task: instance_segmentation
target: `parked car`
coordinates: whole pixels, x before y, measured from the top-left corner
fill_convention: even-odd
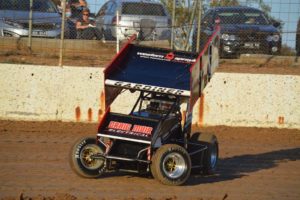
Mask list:
[[[125,39],[136,33],[140,32],[141,28],[144,28],[145,32],[144,33],[144,39],[169,39],[171,34],[169,28],[171,24],[170,16],[169,15],[163,4],[155,1],[147,0],[149,1],[137,0],[108,0],[100,9],[96,16],[96,24],[97,28],[101,29],[104,34],[105,39],[111,40],[117,38],[117,32],[120,40]],[[119,14],[119,27],[117,31],[116,26],[117,19],[116,14],[118,10]]]
[[[220,23],[221,28],[220,53],[220,57],[237,57],[243,53],[253,53],[274,54],[278,54],[281,49],[281,35],[278,29],[281,23],[275,22],[271,22],[265,14],[265,13],[255,8],[238,6],[232,7],[218,7],[210,9],[207,11],[202,20],[201,29],[201,47],[213,31],[216,23]],[[196,27],[195,29],[192,41],[196,41],[197,29]],[[193,45],[193,50],[195,50],[195,42]]]
[[[27,37],[29,34],[29,20],[30,0],[6,0],[4,1],[0,1],[0,36],[11,37]],[[61,27],[62,19],[60,14],[57,8],[51,0],[34,0],[33,3],[32,26],[32,37],[59,38],[61,33]],[[68,26],[66,26],[65,31],[65,36],[68,37],[69,33]]]
[[[297,27],[296,36],[296,48],[297,56],[300,56],[300,18],[299,18]]]

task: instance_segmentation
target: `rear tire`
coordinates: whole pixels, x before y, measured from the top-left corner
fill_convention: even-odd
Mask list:
[[[191,169],[191,161],[188,152],[182,147],[178,145],[174,144],[167,144],[162,146],[157,150],[152,158],[151,170],[153,177],[161,182],[166,185],[181,185],[186,182],[190,175]]]
[[[207,148],[204,152],[203,162],[203,166],[202,170],[203,174],[208,175],[214,174],[216,170],[218,161],[219,151],[218,143],[217,139],[215,135],[210,133],[200,133],[198,132],[193,134],[191,138],[191,142],[196,143],[198,143],[207,146]],[[201,154],[198,156],[193,158],[193,163],[201,164]]]
[[[96,144],[96,140],[97,139],[88,137],[89,138],[82,138],[76,142],[74,146],[72,147],[70,157],[70,163],[71,167],[75,172],[77,174],[80,176],[87,178],[96,178],[100,176],[104,173],[106,164],[104,159],[97,159],[91,158],[91,156],[100,153],[104,153],[104,148]]]

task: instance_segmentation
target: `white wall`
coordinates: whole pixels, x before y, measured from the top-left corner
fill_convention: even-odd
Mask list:
[[[89,121],[88,114],[88,110],[92,109],[91,121],[97,121],[99,109],[103,109],[101,106],[101,93],[103,89],[102,77],[102,69],[97,68],[63,67],[64,68],[56,67],[21,65],[0,64],[0,119],[32,120],[52,120],[75,121]],[[80,116],[76,116],[76,108],[80,109]]]
[[[300,76],[261,74],[250,74],[228,73],[217,73],[212,79],[208,86],[204,91],[203,99],[202,120],[195,117],[195,123],[199,123],[201,125],[217,125],[240,126],[267,127],[300,128]],[[200,116],[199,109],[194,109],[194,116]]]
[[[61,67],[22,65],[0,64],[0,119],[25,120],[37,120],[41,121],[52,120],[91,122],[97,122],[104,111],[103,76],[103,69],[90,67]],[[260,74],[216,73],[207,87],[204,92],[201,105],[200,107],[198,102],[194,110],[194,115],[193,122],[197,124],[206,126],[213,125],[244,126],[295,128],[300,129],[300,76]],[[135,98],[133,94],[127,93],[122,98],[118,99],[117,105],[113,107],[113,111],[122,111],[130,109],[125,105],[131,104]]]

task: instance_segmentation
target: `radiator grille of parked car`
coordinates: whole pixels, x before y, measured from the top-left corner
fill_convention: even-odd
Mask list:
[[[55,24],[53,23],[46,23],[42,24],[32,24],[32,29],[45,30],[51,30],[55,29]],[[29,23],[24,23],[22,24],[24,28],[29,28]]]
[[[252,32],[246,31],[244,32],[240,32],[239,35],[241,42],[245,43],[246,42],[258,42],[260,43],[265,41],[267,36],[266,33],[258,32]]]

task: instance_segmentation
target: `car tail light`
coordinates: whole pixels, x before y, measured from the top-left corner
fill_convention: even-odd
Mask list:
[[[112,19],[112,24],[115,25],[117,24],[117,16],[114,16]],[[119,16],[119,23],[121,19],[121,16]]]

